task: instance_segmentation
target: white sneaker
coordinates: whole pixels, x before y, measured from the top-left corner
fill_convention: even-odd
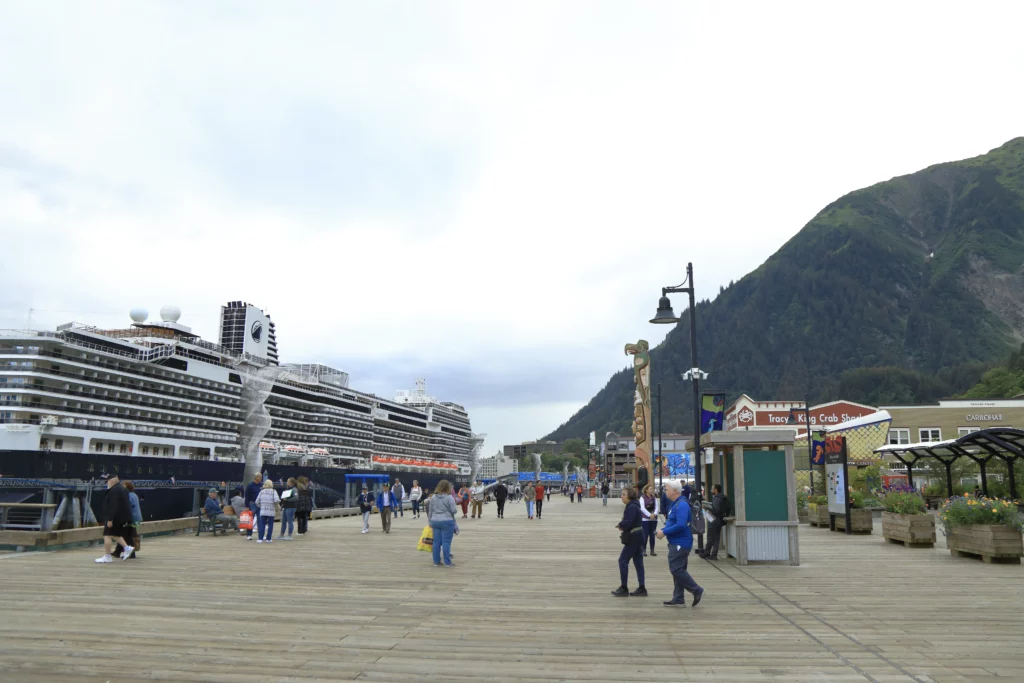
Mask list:
[[[362,529],[361,532],[362,534],[366,534],[367,532],[367,530],[366,529]]]
[[[265,542],[269,544],[270,543],[272,543],[272,539],[267,539]]]
[[[127,560],[131,556],[135,549],[131,546],[124,547],[121,557],[122,561]]]
[[[105,553],[105,555],[95,560],[96,563],[112,563],[113,559],[111,555]]]
[[[257,541],[258,545],[259,543],[263,543],[263,540],[261,539],[257,539],[256,543]]]
[[[247,534],[246,539],[248,541],[252,540],[252,536]]]

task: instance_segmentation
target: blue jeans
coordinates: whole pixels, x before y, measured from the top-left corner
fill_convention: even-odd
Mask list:
[[[658,523],[657,518],[653,518],[650,522],[646,520],[642,521],[642,529],[643,529],[645,545],[649,544],[651,552],[655,552],[656,534]]]
[[[412,509],[412,513],[419,516],[420,510],[420,502],[417,498],[417,500],[411,500]]]
[[[269,515],[260,515],[258,518],[258,538],[266,540],[271,540],[275,523],[274,517]]]
[[[431,521],[430,525],[433,532],[432,553],[434,564],[440,564],[443,550],[444,564],[451,565],[451,545],[456,524],[454,520],[446,520],[444,521]]]
[[[396,498],[395,503],[393,507],[392,514],[393,517],[404,516],[404,500]]]
[[[688,556],[692,549],[669,544],[668,562],[674,585],[673,594],[673,600],[683,603],[686,590],[695,596],[703,591],[688,572]]]
[[[260,516],[260,511],[258,506],[254,502],[250,502],[248,507],[249,511],[253,514],[253,526],[258,527],[259,520]],[[251,538],[253,529],[251,527],[248,531],[247,536]]]
[[[296,508],[282,508],[282,524],[280,534],[282,536],[292,536],[294,531],[294,521],[296,512]],[[287,528],[287,534],[286,531],[286,526]]]
[[[527,500],[526,505],[528,517],[533,517],[534,511],[533,513],[534,504],[534,500]]]

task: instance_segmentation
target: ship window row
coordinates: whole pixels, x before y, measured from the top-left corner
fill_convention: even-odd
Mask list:
[[[38,400],[32,400],[21,403],[25,407],[42,413],[49,411],[60,413],[70,413],[140,423],[147,423],[158,426],[200,427],[207,430],[214,430],[227,433],[238,433],[235,425],[216,422],[209,420],[183,420],[178,416],[155,414],[148,411],[136,411],[112,409],[102,404],[95,406],[82,407],[82,403],[77,401],[75,406],[51,403],[44,403]]]
[[[138,392],[161,398],[171,397],[220,409],[237,409],[239,405],[239,400],[222,396],[197,392],[185,392],[184,390],[161,392],[162,386],[143,382],[125,382],[93,376],[60,370],[58,366],[51,366],[50,368],[36,367],[35,372],[44,376],[54,375],[60,378],[70,381],[114,387],[121,390]]]
[[[119,373],[119,370],[108,368],[98,369],[93,365],[77,363],[72,359],[60,359],[69,367],[78,368],[78,372],[73,372],[53,363],[38,363],[9,361],[5,364],[0,364],[0,370],[27,372],[36,372],[115,386],[145,389],[158,393],[164,393],[186,397],[191,400],[234,405],[238,404],[238,396],[225,396],[215,393],[215,389],[199,388],[195,386],[187,387],[161,383],[164,379],[131,373],[120,373],[128,376],[126,380],[120,376],[112,377],[109,372]]]
[[[46,406],[68,410],[72,410],[71,403],[75,403],[75,408],[81,409],[83,403],[91,406],[94,411],[99,407],[104,411],[130,416],[134,419],[158,419],[166,421],[186,422],[190,424],[215,425],[220,429],[233,430],[241,421],[237,415],[233,418],[190,411],[183,407],[165,406],[110,398],[92,394],[77,394],[69,390],[35,386],[31,390],[27,389],[25,404],[33,406]],[[58,400],[63,396],[70,396],[79,400],[73,401],[64,400],[59,403],[43,402],[41,398],[49,398]],[[136,405],[142,408],[131,409],[130,405]],[[181,414],[188,418],[182,421]]]
[[[156,366],[140,365],[144,361],[126,362],[113,362],[96,355],[91,356],[87,353],[77,352],[73,355],[64,352],[59,348],[51,350],[44,348],[38,351],[35,355],[60,359],[65,362],[79,364],[89,367],[102,367],[108,370],[136,377],[143,377],[163,382],[176,384],[195,389],[201,387],[205,390],[238,395],[241,389],[223,383],[187,375],[183,375],[163,370],[157,370]],[[0,346],[0,357],[5,353],[19,353]],[[78,345],[78,341],[71,341],[71,345]]]
[[[361,423],[330,416],[318,416],[307,414],[299,414],[283,411],[276,407],[270,406],[268,408],[271,415],[276,419],[287,420],[304,424],[328,424],[346,426],[367,431],[372,431],[372,424]]]
[[[124,404],[156,409],[172,409],[176,412],[200,416],[216,417],[228,421],[240,421],[238,411],[234,410],[209,408],[202,404],[197,407],[192,407],[193,404],[162,397],[153,398],[147,395],[134,396],[128,393],[122,394],[116,391],[113,395],[105,389],[99,392],[94,388],[90,391],[86,391],[85,387],[66,384],[61,387],[44,384],[39,379],[32,386],[23,388],[24,392],[56,394],[65,395],[92,400],[101,400],[117,404]]]

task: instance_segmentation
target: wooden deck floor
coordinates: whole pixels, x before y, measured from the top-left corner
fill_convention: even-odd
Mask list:
[[[97,566],[95,549],[9,555],[0,559],[3,618],[0,622],[0,681],[207,681],[219,683],[350,680],[401,681],[589,681],[593,682],[654,681],[931,681],[1024,680],[1024,599],[1022,566],[1000,566],[951,557],[944,549],[910,549],[884,543],[877,535],[848,537],[802,526],[800,539],[803,567],[743,567],[692,559],[691,572],[708,593],[698,609],[663,607],[671,589],[665,554],[647,560],[649,598],[613,599],[608,592],[617,585],[617,500],[604,509],[597,500],[574,505],[553,497],[542,521],[526,521],[521,505],[509,506],[507,519],[498,521],[490,504],[484,520],[465,520],[455,543],[456,568],[438,569],[414,547],[423,524],[406,517],[385,537],[375,516],[373,533],[361,536],[357,517],[314,522],[310,536],[263,546],[237,537],[183,536],[147,540],[141,560]]]

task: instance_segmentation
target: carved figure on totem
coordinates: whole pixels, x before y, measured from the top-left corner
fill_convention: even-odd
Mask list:
[[[636,343],[625,345],[625,354],[633,356],[635,381],[634,406],[634,419],[632,425],[635,447],[636,471],[633,482],[642,489],[648,483],[651,470],[652,449],[651,436],[650,366],[649,345],[646,340],[640,340]]]

